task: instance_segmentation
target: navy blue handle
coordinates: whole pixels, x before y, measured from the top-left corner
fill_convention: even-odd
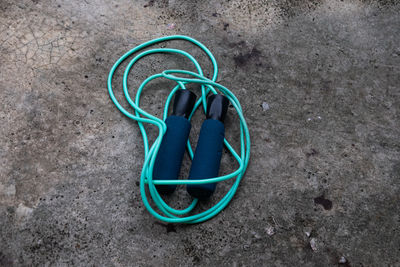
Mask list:
[[[213,178],[218,176],[222,154],[223,145],[225,129],[224,125],[221,121],[213,119],[208,119],[203,122],[194,156],[189,175],[190,180],[198,179]],[[210,184],[192,185],[187,184],[187,190],[190,195],[196,198],[205,199],[211,196],[215,190],[216,186],[216,183],[208,183]]]
[[[153,180],[174,180],[178,179],[182,161],[185,152],[185,148],[191,127],[190,121],[184,117],[171,115],[165,121],[167,128],[166,132],[163,137],[160,148],[155,161],[153,171]],[[176,185],[156,185],[158,192],[162,194],[170,194],[176,189]]]

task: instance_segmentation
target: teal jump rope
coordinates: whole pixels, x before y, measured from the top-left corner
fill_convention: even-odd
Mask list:
[[[110,71],[107,84],[110,97],[115,105],[123,114],[137,122],[143,138],[144,148],[144,162],[140,179],[140,190],[143,203],[147,210],[159,220],[171,223],[199,223],[211,219],[227,206],[233,197],[246,170],[250,156],[250,136],[240,103],[233,93],[225,87],[217,83],[218,68],[216,60],[210,51],[202,43],[188,36],[175,35],[154,39],[138,46],[129,51],[116,61]],[[136,91],[135,100],[131,98],[128,87],[128,76],[134,64],[142,58],[155,53],[173,53],[186,56],[194,65],[198,73],[186,70],[166,70],[145,79]],[[170,48],[159,48],[144,50],[131,59],[124,72],[123,79],[123,90],[126,100],[134,110],[134,115],[120,105],[114,94],[112,85],[113,75],[120,64],[134,54],[152,45],[171,40],[181,40],[190,42],[203,50],[211,61],[213,66],[213,72],[211,80],[204,76],[202,68],[193,56],[182,50]],[[144,111],[140,106],[140,96],[145,86],[151,81],[158,78],[163,78],[174,81],[178,84],[172,89],[166,100],[162,120]],[[239,155],[224,137],[223,119],[229,102],[233,105],[238,115],[240,124],[240,140],[241,146]],[[236,179],[231,188],[219,202],[210,208],[197,214],[191,212],[199,201],[210,196],[215,188],[216,183],[230,179]],[[170,206],[160,196],[165,193],[172,193],[177,185],[187,185],[189,194],[193,196],[193,201],[188,207],[182,210],[175,209]],[[187,139],[190,129],[190,121],[194,113],[201,105],[207,117],[203,124],[195,153]],[[228,175],[218,176],[218,171],[223,143],[239,164],[238,169]],[[192,161],[192,167],[190,172],[189,179],[177,179],[185,145]],[[153,144],[149,143],[143,123],[149,123],[158,127],[159,133]],[[196,101],[195,95],[185,88],[189,83],[201,84],[201,97]],[[168,111],[174,95],[174,113],[168,117]],[[153,208],[146,193],[146,185],[153,203],[158,209]],[[191,78],[180,77],[176,75],[184,75]],[[178,154],[175,159],[173,153]]]

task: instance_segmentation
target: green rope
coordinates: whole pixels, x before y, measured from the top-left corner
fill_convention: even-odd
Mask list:
[[[243,114],[241,105],[235,95],[225,87],[216,82],[218,71],[217,63],[211,52],[202,44],[193,38],[185,36],[175,35],[154,39],[138,46],[129,51],[120,58],[116,62],[111,69],[108,78],[108,91],[113,102],[120,111],[125,115],[138,123],[143,138],[144,148],[144,162],[141,174],[140,183],[140,190],[143,202],[146,208],[153,216],[162,221],[173,223],[197,223],[205,221],[217,215],[221,210],[227,206],[234,195],[245,172],[249,161],[250,153],[250,137],[248,128]],[[171,100],[178,89],[186,89],[185,85],[189,83],[196,83],[201,85],[201,98],[197,101],[189,118],[189,121],[194,113],[202,103],[205,112],[207,106],[206,102],[207,96],[210,92],[214,94],[220,93],[225,95],[236,110],[239,117],[240,125],[240,141],[241,145],[240,154],[235,151],[226,139],[224,139],[224,144],[239,164],[239,168],[235,171],[227,175],[208,179],[196,180],[153,180],[152,176],[154,164],[163,136],[166,131],[166,125],[164,121],[167,117]],[[227,193],[219,202],[209,209],[194,215],[182,216],[191,212],[199,201],[195,198],[192,203],[186,209],[180,210],[175,209],[166,204],[156,190],[155,185],[160,184],[166,185],[175,184],[200,184],[213,183],[235,178],[235,182]],[[174,53],[182,55],[189,59],[195,66],[197,73],[184,70],[166,70],[161,73],[153,75],[144,80],[137,90],[134,102],[129,94],[127,80],[130,72],[134,64],[141,58],[155,53]],[[213,65],[213,74],[211,80],[205,77],[199,64],[193,56],[183,50],[168,48],[161,48],[146,50],[137,55],[130,61],[125,70],[123,78],[123,91],[126,99],[135,112],[134,114],[130,113],[119,104],[113,92],[112,81],[114,73],[121,63],[133,54],[149,46],[171,40],[184,40],[192,43],[200,48],[207,54]],[[140,96],[145,86],[151,81],[158,78],[165,78],[176,82],[177,84],[171,91],[166,101],[162,120],[148,113],[139,107],[140,101]],[[159,134],[154,143],[150,146],[143,123],[149,123],[157,126],[159,130]],[[159,210],[158,212],[150,205],[145,189],[147,184],[152,201]],[[188,140],[187,146],[190,157],[193,159],[193,150]],[[175,76],[181,74],[192,78],[186,78]]]

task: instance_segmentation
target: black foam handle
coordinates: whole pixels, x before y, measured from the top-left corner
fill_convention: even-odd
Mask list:
[[[227,112],[229,101],[225,96],[218,94],[216,95],[211,95],[207,101],[207,106],[206,119],[202,125],[196,149],[189,174],[189,179],[202,179],[218,177],[223,146],[225,130],[223,122]],[[207,199],[214,193],[217,183],[207,183],[209,184],[187,185],[187,191],[192,196],[199,199]]]
[[[196,149],[189,174],[189,179],[192,180],[212,178],[218,177],[219,170],[222,153],[225,129],[223,123],[217,120],[211,119],[206,119],[202,125]],[[206,199],[212,195],[216,188],[216,183],[209,183],[205,184],[193,185],[187,184],[187,192],[192,196],[199,199]]]
[[[173,114],[166,119],[167,130],[163,137],[153,168],[153,180],[174,180],[178,179],[179,174],[185,150],[185,147],[190,133],[191,125],[188,118],[193,109],[197,95],[188,90],[181,90],[181,89],[176,92],[173,106]],[[156,185],[157,191],[162,194],[170,194],[176,189],[176,185]]]
[[[153,180],[174,180],[178,179],[179,174],[183,158],[185,152],[185,148],[189,134],[191,126],[190,122],[184,117],[172,115],[166,119],[167,130],[163,137],[153,168]],[[170,194],[175,191],[176,185],[156,185],[157,191],[162,194]]]

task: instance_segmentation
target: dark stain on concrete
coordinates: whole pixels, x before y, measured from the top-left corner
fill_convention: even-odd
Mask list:
[[[321,195],[321,196],[314,198],[314,203],[317,204],[322,205],[325,210],[331,210],[333,206],[333,204],[331,200],[325,198],[324,195]]]
[[[309,157],[318,155],[319,153],[316,149],[312,148],[311,149],[309,152],[306,152],[306,156]]]
[[[250,50],[252,51],[243,54],[241,53],[238,55],[233,57],[233,59],[235,63],[236,66],[241,67],[245,66],[246,65],[250,62],[257,62],[261,56],[262,55],[261,51],[255,47]]]
[[[228,29],[229,25],[229,23],[224,23],[223,26],[223,30],[226,31]]]
[[[166,231],[166,233],[175,232],[176,234],[177,230],[176,232],[176,228],[175,224],[169,223],[166,224],[158,222],[155,222],[155,224],[165,227]]]
[[[149,2],[143,6],[145,7],[145,8],[154,6],[154,4],[155,0],[149,0]]]

